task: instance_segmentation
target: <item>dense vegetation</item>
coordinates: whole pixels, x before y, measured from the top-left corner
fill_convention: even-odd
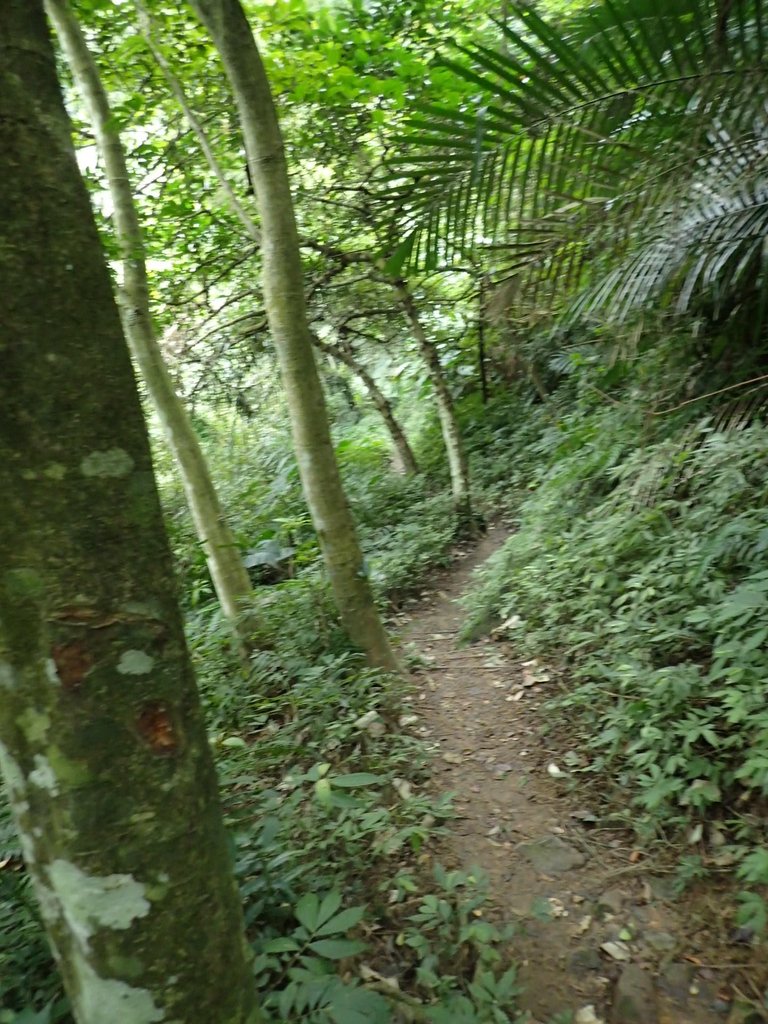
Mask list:
[[[559,685],[546,719],[581,754],[575,777],[596,780],[644,841],[674,846],[680,886],[713,872],[732,879],[742,925],[760,934],[768,927],[765,801],[768,790],[768,472],[765,237],[767,214],[764,30],[759,3],[676,0],[661,12],[652,0],[505,5],[502,23],[489,4],[313,4],[245,4],[258,29],[284,132],[305,271],[304,293],[343,486],[359,533],[363,576],[390,631],[456,545],[502,515],[515,525],[512,536],[482,571],[467,604],[466,640],[490,631],[553,668]],[[515,977],[505,930],[482,917],[483,879],[434,864],[435,836],[451,814],[450,801],[429,783],[429,749],[412,727],[410,686],[372,660],[339,611],[314,510],[303,489],[277,364],[274,320],[255,279],[263,271],[261,222],[250,206],[239,131],[216,52],[191,14],[161,3],[117,6],[92,0],[72,5],[87,31],[127,156],[143,236],[159,347],[185,404],[250,586],[245,629],[228,618],[148,384],[145,405],[166,525],[178,572],[187,635],[203,700],[265,1019],[344,1024],[409,1019],[444,1024],[515,1021]],[[0,1023],[29,1024],[69,1020],[8,812],[0,820]],[[82,103],[69,88],[77,138],[108,258],[126,255]],[[393,417],[410,444],[412,466],[392,430]]]

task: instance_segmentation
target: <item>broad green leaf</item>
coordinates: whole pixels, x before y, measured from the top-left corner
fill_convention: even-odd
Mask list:
[[[755,884],[768,885],[768,849],[759,847],[753,850],[744,857],[737,870],[737,874],[740,879]]]
[[[325,1011],[336,1024],[387,1024],[392,1020],[390,1005],[386,999],[377,993],[368,991],[362,988],[351,988],[346,986],[335,991]]]
[[[328,805],[332,799],[331,780],[327,778],[321,778],[315,782],[314,787],[316,796],[319,802],[324,805]]]
[[[263,947],[263,953],[277,953],[298,951],[301,947],[297,941],[288,937],[280,937],[269,940]]]
[[[230,736],[223,739],[220,743],[221,746],[226,748],[237,749],[246,748],[247,746],[246,742],[241,737],[235,736]]]
[[[346,788],[353,788],[381,784],[385,781],[380,776],[369,773],[353,773],[345,775],[331,777],[330,781],[333,787]]]
[[[342,933],[357,925],[363,917],[366,909],[362,907],[353,907],[345,910],[328,920],[317,929],[315,933],[318,937]]]
[[[294,909],[295,916],[304,927],[313,934],[318,924],[320,905],[317,895],[313,893],[308,893],[301,897]]]
[[[367,944],[359,940],[343,939],[320,939],[309,944],[309,948],[323,958],[335,960],[355,955],[367,949]]]
[[[405,264],[410,257],[412,252],[416,235],[413,231],[406,239],[397,246],[393,253],[386,261],[383,268],[385,274],[393,278],[397,278],[400,274]]]
[[[332,890],[323,897],[318,910],[317,919],[317,924],[321,925],[325,923],[334,915],[341,905],[342,899],[342,893],[338,890]]]

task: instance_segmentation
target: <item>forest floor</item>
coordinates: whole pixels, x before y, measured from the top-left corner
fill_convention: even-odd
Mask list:
[[[546,1023],[558,1015],[577,1024],[738,1024],[751,1020],[748,1004],[757,996],[748,964],[756,952],[746,947],[723,947],[727,899],[713,887],[676,901],[673,895],[674,865],[661,851],[650,854],[638,847],[635,837],[608,819],[597,794],[570,772],[583,761],[578,749],[569,749],[563,729],[541,736],[553,684],[544,665],[522,661],[508,645],[488,638],[461,647],[457,638],[465,614],[458,600],[470,588],[472,573],[509,535],[503,526],[495,527],[473,548],[460,550],[454,567],[440,575],[403,618],[402,640],[428,662],[416,675],[416,702],[421,734],[435,744],[435,785],[454,794],[456,814],[438,858],[448,867],[479,868],[487,875],[493,916],[516,925],[511,957],[520,964],[521,1006],[532,1022]]]

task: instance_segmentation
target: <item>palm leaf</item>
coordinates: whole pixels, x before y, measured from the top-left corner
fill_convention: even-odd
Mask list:
[[[467,87],[463,109],[425,104],[398,141],[399,158],[387,166],[388,185],[400,207],[406,233],[427,234],[427,244],[414,243],[412,260],[463,255],[468,247],[486,251],[493,268],[504,277],[512,264],[527,277],[531,296],[542,283],[558,278],[561,302],[589,283],[589,292],[574,304],[581,313],[605,307],[609,315],[623,315],[677,287],[677,306],[684,309],[701,289],[729,288],[755,263],[766,228],[764,156],[765,134],[760,118],[766,83],[763,24],[759,0],[736,0],[724,24],[711,0],[604,0],[556,28],[521,4],[514,5],[514,21],[502,29],[506,51],[467,45],[443,62]],[[606,275],[602,270],[618,260],[619,266]],[[528,263],[521,266],[520,255],[527,247]],[[680,198],[681,168],[687,185]]]

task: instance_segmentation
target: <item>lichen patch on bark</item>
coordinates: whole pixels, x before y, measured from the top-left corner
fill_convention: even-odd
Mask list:
[[[103,876],[89,875],[70,861],[56,860],[48,866],[47,871],[52,886],[61,904],[63,913],[71,930],[80,937],[86,950],[93,934],[101,928],[120,930],[128,929],[134,920],[144,917],[152,908],[145,895],[147,889],[130,874],[114,874]]]
[[[0,662],[0,687],[10,690],[14,689],[16,684],[15,674],[10,663],[2,661],[4,662]]]
[[[38,787],[45,790],[52,796],[58,795],[59,790],[58,781],[49,760],[41,754],[35,754],[34,757],[35,768],[29,773],[28,781]]]
[[[39,711],[32,707],[28,707],[18,716],[16,720],[19,727],[26,738],[31,744],[37,744],[45,740],[51,726],[51,718],[47,713]]]
[[[123,981],[101,978],[84,958],[77,965],[77,973],[80,984],[79,998],[75,1001],[84,1021],[118,1021],[122,1024],[158,1024],[165,1020],[165,1013],[155,1002],[150,991],[129,985]]]
[[[120,477],[128,475],[134,467],[134,461],[127,451],[120,448],[113,448],[101,451],[94,451],[84,458],[79,466],[83,475],[89,477]]]
[[[12,802],[16,802],[24,798],[25,790],[25,783],[23,773],[18,763],[4,744],[0,741],[0,761],[8,794]]]
[[[124,675],[144,675],[150,672],[154,664],[154,659],[143,651],[135,650],[128,650],[123,653],[117,667],[117,671]]]

